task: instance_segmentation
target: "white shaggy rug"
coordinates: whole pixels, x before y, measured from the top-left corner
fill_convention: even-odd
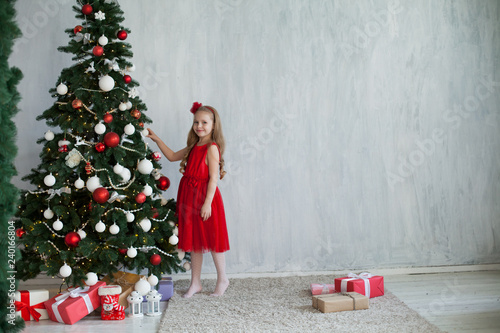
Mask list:
[[[384,296],[370,299],[370,306],[369,310],[348,311],[333,313],[322,313],[311,307],[311,294],[309,288],[309,283],[333,283],[334,277],[330,275],[315,275],[315,276],[260,278],[230,279],[230,285],[223,297],[213,297],[208,295],[215,289],[215,280],[203,280],[203,292],[187,299],[181,297],[189,285],[189,280],[177,280],[174,285],[175,291],[163,315],[158,332],[325,332],[423,332],[428,333],[441,331],[403,303],[396,297],[386,290]]]

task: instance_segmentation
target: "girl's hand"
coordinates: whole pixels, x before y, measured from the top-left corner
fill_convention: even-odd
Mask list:
[[[201,209],[201,213],[200,214],[203,221],[206,221],[211,215],[211,205],[207,203],[204,203]]]
[[[147,137],[151,139],[155,142],[156,142],[160,139],[159,138],[150,128],[147,128],[149,134],[145,137]]]

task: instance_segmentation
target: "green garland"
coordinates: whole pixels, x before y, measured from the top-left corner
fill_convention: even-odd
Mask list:
[[[24,321],[20,318],[14,319],[10,316],[13,310],[11,302],[16,283],[15,274],[10,266],[16,259],[14,243],[15,239],[14,224],[9,222],[15,212],[19,193],[17,189],[11,182],[12,177],[16,172],[13,162],[17,152],[17,148],[15,144],[16,128],[14,123],[11,119],[18,111],[17,104],[21,98],[16,88],[22,77],[21,71],[17,68],[8,66],[8,59],[13,47],[14,39],[20,36],[21,32],[15,20],[14,0],[0,0],[0,122],[0,236],[0,261],[1,265],[0,276],[0,332],[20,332],[24,327]]]

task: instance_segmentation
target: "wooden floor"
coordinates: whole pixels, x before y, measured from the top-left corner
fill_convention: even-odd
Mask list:
[[[411,308],[415,310],[430,322],[447,332],[500,332],[500,271],[480,271],[476,272],[445,273],[404,275],[389,275],[384,277],[385,287]]]
[[[401,270],[372,272],[384,276],[385,288],[394,294],[411,308],[415,310],[425,318],[445,332],[500,332],[500,269],[481,271],[464,271],[457,273],[449,272],[429,273],[430,269],[422,273],[414,274],[415,270],[401,274]],[[28,324],[24,332],[45,332],[49,330],[53,333],[73,331],[72,332],[107,332],[118,329],[124,333],[141,331],[146,332],[155,332],[159,324],[159,317],[139,319],[129,318],[119,323],[109,323],[100,320],[98,313],[85,318],[71,327],[44,320],[38,323],[32,322]],[[38,281],[34,280],[19,284],[21,289],[49,289],[53,294],[58,287],[48,285],[49,279]],[[250,277],[237,275],[233,277]],[[211,275],[203,278],[213,278]],[[166,308],[166,303],[161,305]],[[187,278],[186,275],[179,278]]]

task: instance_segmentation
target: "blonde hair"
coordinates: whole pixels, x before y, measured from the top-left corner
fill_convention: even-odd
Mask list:
[[[216,109],[210,106],[205,105],[198,108],[197,112],[201,111],[206,112],[212,115],[213,124],[213,128],[211,136],[211,140],[218,145],[220,153],[219,170],[221,179],[225,176],[226,172],[224,169],[225,162],[223,156],[225,148],[225,140],[223,134],[220,117]],[[196,145],[199,140],[199,138],[193,129],[192,125],[188,134],[187,143],[187,147],[188,149],[180,164],[180,172],[184,173],[188,158],[192,148]]]

